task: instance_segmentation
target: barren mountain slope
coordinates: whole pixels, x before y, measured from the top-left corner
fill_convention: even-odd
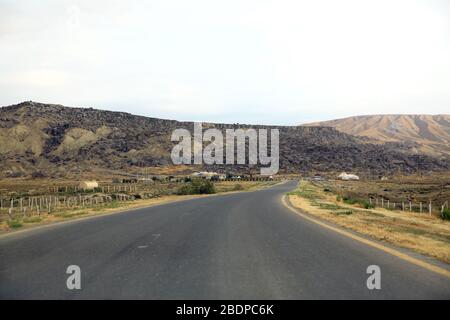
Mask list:
[[[371,115],[369,116],[358,116],[314,123],[305,125],[315,125],[331,126],[342,132],[354,135],[362,136],[379,140],[383,142],[402,142],[411,143],[415,147],[417,151],[438,155],[443,154],[450,155],[450,115]]]
[[[16,105],[0,108],[0,176],[13,177],[13,176],[46,175],[54,177],[76,176],[83,172],[103,170],[122,172],[147,167],[171,165],[170,153],[174,143],[169,139],[173,130],[179,128],[193,129],[193,123],[159,119],[133,115],[128,113],[99,110],[88,108],[72,108],[59,105],[25,102]],[[374,174],[438,170],[449,170],[449,159],[438,159],[420,154],[411,154],[403,147],[396,144],[379,145],[368,143],[361,138],[346,134],[329,127],[312,127],[293,126],[289,127],[277,127],[280,131],[280,167],[282,172],[294,172],[337,171],[344,170]],[[223,166],[213,165],[204,167],[210,170],[247,172],[248,166]],[[251,127],[244,125],[207,123],[204,127],[213,127],[223,130]],[[250,126],[254,128],[276,128],[268,126]]]

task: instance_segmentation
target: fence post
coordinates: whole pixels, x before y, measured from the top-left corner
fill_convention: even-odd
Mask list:
[[[429,205],[429,215],[431,215],[432,211],[432,203],[430,200]]]

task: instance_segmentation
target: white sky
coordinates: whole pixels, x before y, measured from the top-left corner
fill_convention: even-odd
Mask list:
[[[450,113],[450,1],[418,0],[331,1],[197,0],[124,1],[0,0],[0,106],[14,104],[25,100],[126,111],[136,114],[181,120],[274,124],[294,124],[354,115],[388,113]]]

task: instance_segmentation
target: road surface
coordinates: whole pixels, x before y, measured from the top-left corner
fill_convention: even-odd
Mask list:
[[[302,218],[281,205],[281,195],[295,187],[295,181],[259,191],[215,196],[172,203],[31,230],[0,239],[0,298],[67,299],[276,299],[450,299],[450,282],[448,278],[361,243]],[[66,286],[66,267],[77,264],[81,270],[81,290],[68,290]],[[381,290],[369,290],[366,285],[367,276],[366,270],[369,265],[378,265],[381,269]]]

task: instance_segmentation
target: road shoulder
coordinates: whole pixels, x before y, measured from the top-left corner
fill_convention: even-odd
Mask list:
[[[293,206],[287,195],[283,195],[282,200],[282,204],[289,210],[299,216],[322,227],[335,232],[359,242],[363,243],[374,248],[381,250],[398,258],[436,273],[444,276],[450,279],[450,268],[445,264],[439,261],[436,261],[432,263],[424,260],[431,260],[427,257],[419,258],[417,253],[413,255],[405,252],[407,251],[402,248],[396,248],[391,245],[387,245],[378,241],[369,238],[356,232],[346,229],[328,221],[321,219]]]

